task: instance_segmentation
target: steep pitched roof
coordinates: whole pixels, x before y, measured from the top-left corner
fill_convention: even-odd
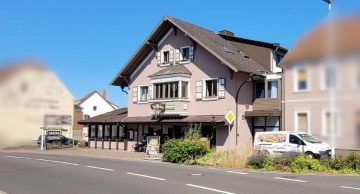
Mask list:
[[[219,34],[221,37],[227,40],[240,50],[253,59],[265,68],[269,70],[270,72],[271,66],[271,55],[270,50],[275,51],[281,55],[284,56],[288,51],[286,48],[282,47],[277,43],[271,43],[260,41],[231,36],[227,36],[225,35]]]
[[[149,76],[150,77],[165,75],[180,74],[184,74],[189,75],[193,74],[183,65],[176,65],[174,66],[170,66],[163,69]]]
[[[309,61],[324,58],[329,55],[330,51],[334,55],[338,56],[356,52],[360,52],[360,14],[358,14],[349,18],[344,18],[333,21],[334,23],[324,22],[316,26],[308,32],[304,34],[301,38],[299,38],[293,47],[283,59],[280,63],[279,66],[283,67],[300,62]],[[331,43],[333,47],[333,51],[329,49]],[[334,29],[331,33],[330,29]],[[328,36],[332,33],[332,37]]]
[[[95,94],[97,94],[112,107],[112,108],[117,109],[117,106],[103,97],[100,93],[95,90],[91,92],[80,99],[76,101],[76,105],[80,106],[82,104],[92,96]]]
[[[28,60],[30,61],[24,61],[16,63],[11,63],[3,65],[2,66],[0,69],[0,83],[4,82],[22,71],[28,70],[32,70],[47,71],[49,70],[46,66],[37,61],[33,60]]]
[[[251,58],[243,53],[239,49],[223,38],[214,32],[172,17],[165,16],[129,60],[120,71],[113,79],[110,84],[125,87],[128,85],[126,80],[137,67],[146,57],[152,50],[151,46],[148,43],[158,44],[162,37],[172,28],[178,29],[185,33],[190,38],[217,58],[224,64],[236,72],[255,73],[253,74],[261,75],[268,71],[268,70]]]

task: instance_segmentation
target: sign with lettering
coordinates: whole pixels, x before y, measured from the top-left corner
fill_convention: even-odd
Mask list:
[[[165,110],[175,110],[175,103],[167,103],[165,106]]]
[[[160,136],[148,136],[147,139],[147,147],[146,151],[148,156],[157,156],[159,152],[160,146]]]

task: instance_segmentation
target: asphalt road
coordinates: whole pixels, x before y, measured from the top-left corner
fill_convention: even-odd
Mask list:
[[[246,170],[240,171],[225,169],[217,169],[177,165],[158,162],[123,160],[69,156],[0,152],[0,193],[23,194],[38,194],[77,193],[96,194],[119,193],[123,194],[138,193],[154,194],[171,193],[223,193],[227,194],[238,193],[254,194],[259,193],[295,194],[316,193],[336,194],[341,193],[360,193],[360,176],[312,175],[303,175],[287,173],[272,173]]]

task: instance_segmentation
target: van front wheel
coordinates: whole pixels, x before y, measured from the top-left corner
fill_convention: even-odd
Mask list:
[[[306,151],[305,156],[312,159],[315,158],[314,154],[311,152],[307,152]]]

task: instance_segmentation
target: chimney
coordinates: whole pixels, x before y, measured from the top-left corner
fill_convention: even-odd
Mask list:
[[[233,32],[226,30],[222,30],[218,32],[220,33],[218,34],[223,35],[231,37],[234,37],[235,34]]]
[[[106,89],[103,89],[102,94],[102,96],[105,100],[106,98]]]

